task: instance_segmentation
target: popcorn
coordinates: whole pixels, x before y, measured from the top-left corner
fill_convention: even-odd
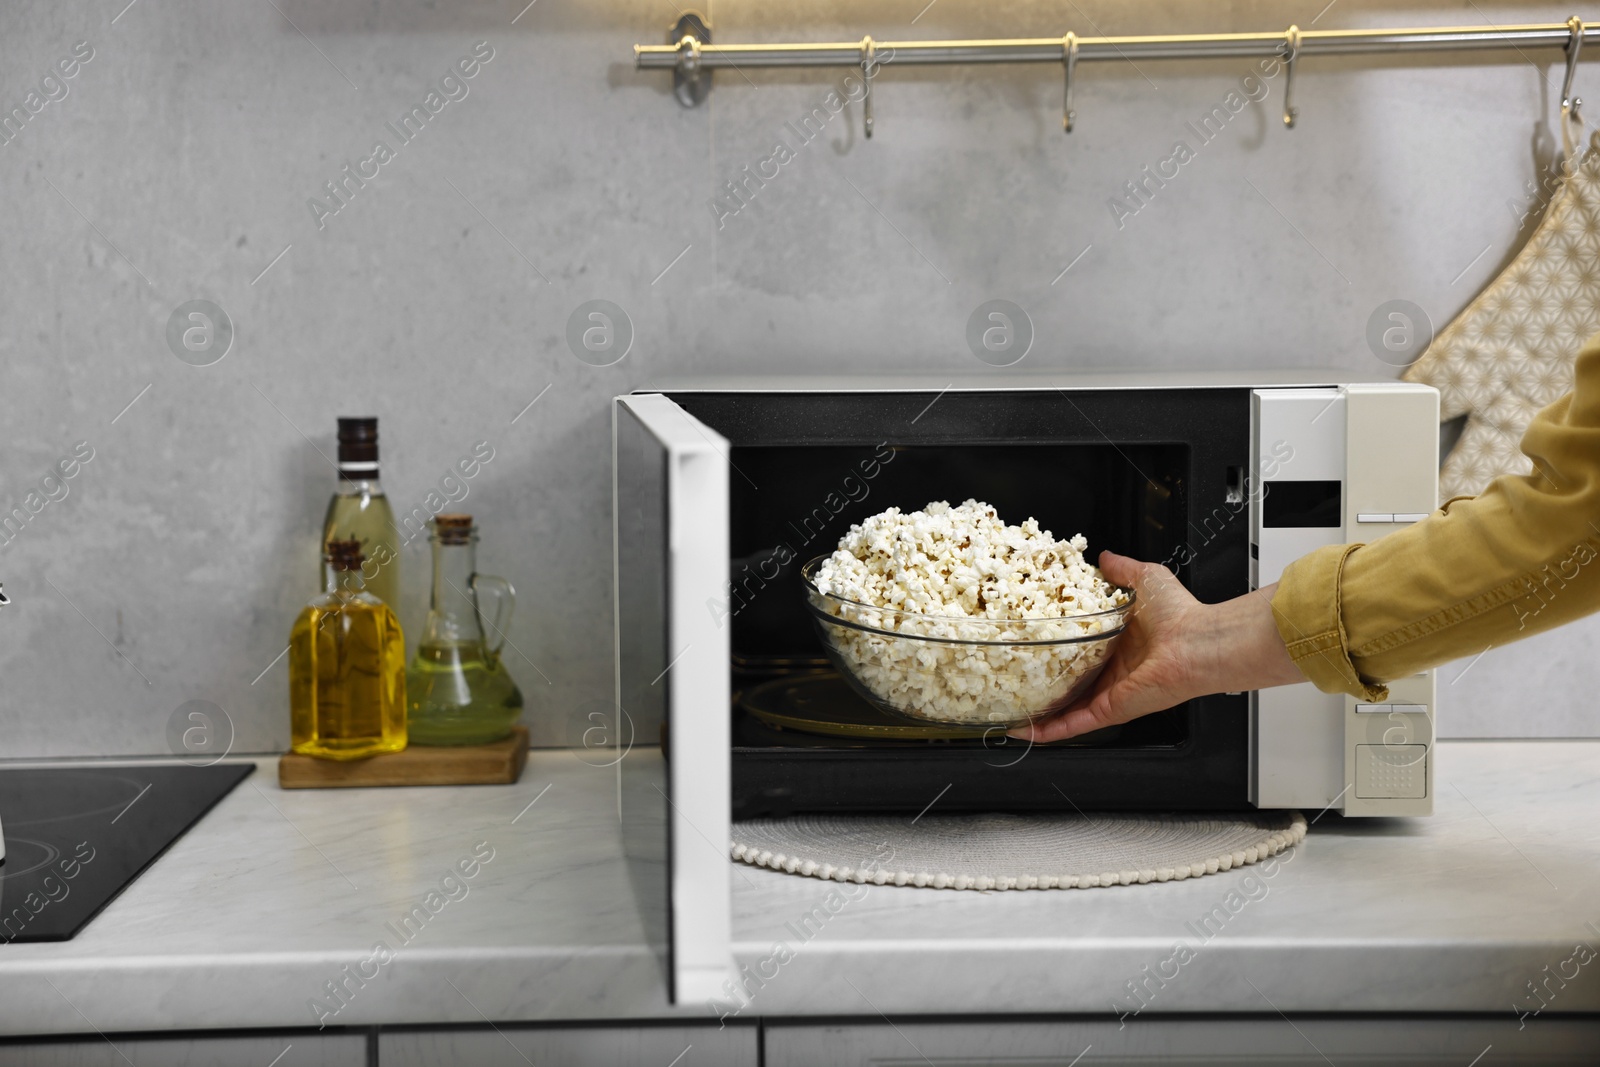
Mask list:
[[[834,652],[869,691],[907,715],[938,722],[1011,725],[1041,717],[1076,696],[1102,669],[1113,641],[1084,639],[1122,627],[1123,614],[1094,615],[1127,606],[1129,594],[1109,584],[1083,557],[1088,542],[1081,534],[1059,542],[1031,517],[1019,527],[1004,524],[993,507],[970,499],[955,508],[940,500],[907,514],[893,507],[852,527],[812,577],[816,590],[853,604],[813,596],[813,605],[851,625],[821,623]]]

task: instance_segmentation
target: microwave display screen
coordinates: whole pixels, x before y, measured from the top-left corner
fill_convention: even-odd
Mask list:
[[[1299,481],[1278,480],[1271,483],[1262,493],[1262,526],[1268,528],[1340,528],[1342,524],[1341,498],[1342,482],[1334,480]]]

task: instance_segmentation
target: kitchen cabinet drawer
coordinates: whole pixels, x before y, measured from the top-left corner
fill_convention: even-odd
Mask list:
[[[727,1026],[619,1024],[575,1027],[528,1027],[503,1025],[495,1029],[401,1031],[381,1033],[379,1062],[384,1067],[435,1067],[440,1064],[471,1064],[475,1067],[525,1067],[529,1064],[558,1064],[562,1067],[755,1067],[759,1063],[757,1030],[753,1025]]]
[[[141,1067],[344,1067],[366,1067],[366,1037],[359,1035],[288,1034],[279,1036],[201,1036],[189,1038],[126,1037],[61,1040],[0,1041],[0,1067]]]
[[[1248,1062],[1253,1067],[1404,1064],[1410,1067],[1466,1067],[1491,1048],[1481,1067],[1492,1064],[1593,1065],[1600,1042],[1600,1019],[1530,1018],[1522,1030],[1511,1012],[1496,1018],[1296,1017],[1292,1024],[1282,1016],[1181,1019],[1146,1018],[1103,1022],[984,1022],[980,1023],[872,1022],[833,1025],[768,1023],[764,1033],[765,1067],[808,1067],[818,1064],[875,1066],[928,1064],[937,1067],[1066,1067],[1185,1065],[1212,1067]]]

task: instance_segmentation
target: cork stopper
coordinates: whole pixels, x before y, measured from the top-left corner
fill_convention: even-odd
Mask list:
[[[342,540],[338,539],[330,539],[325,546],[324,558],[336,571],[359,570],[365,559],[359,539]]]
[[[474,531],[472,515],[458,514],[439,514],[433,521],[436,539],[440,544],[457,545],[470,543]]]

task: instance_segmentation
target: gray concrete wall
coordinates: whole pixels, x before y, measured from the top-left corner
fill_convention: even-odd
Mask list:
[[[46,101],[0,150],[9,217],[0,233],[0,498],[9,508],[81,441],[94,454],[0,555],[0,756],[165,753],[177,709],[196,700],[225,710],[239,751],[272,751],[288,743],[284,638],[312,583],[336,415],[381,416],[385,485],[398,506],[413,508],[480,439],[496,450],[461,506],[481,518],[481,568],[510,577],[521,594],[509,657],[539,743],[576,741],[581,704],[605,696],[610,662],[608,397],[659,377],[696,372],[985,371],[963,339],[968,317],[982,300],[1008,298],[1029,311],[1037,339],[1020,369],[1328,365],[1371,371],[1366,322],[1378,304],[1408,298],[1443,325],[1527,237],[1517,217],[1548,153],[1562,66],[1557,53],[1304,62],[1297,87],[1300,127],[1280,128],[1282,77],[1206,144],[1187,128],[1240,86],[1248,61],[1082,65],[1074,135],[1060,133],[1060,68],[887,69],[875,85],[877,136],[862,140],[859,107],[827,113],[845,71],[720,72],[708,107],[680,109],[664,75],[633,72],[630,45],[661,40],[675,6],[638,0],[450,0],[36,1],[0,10],[0,106],[19,107],[81,40],[94,56],[33,101]],[[714,6],[718,40],[878,39],[1230,30],[1564,20],[1569,8],[1546,4],[1453,5],[1305,4],[1084,0],[1079,4],[817,1]],[[1447,735],[1588,735],[1599,627],[1583,624],[1443,671],[1440,728]],[[593,298],[620,304],[636,332],[626,359],[605,368],[579,361],[565,341],[570,313]],[[222,306],[237,330],[228,355],[207,367],[181,362],[165,339],[174,310],[196,298]],[[408,144],[386,130],[481,41],[494,53]],[[337,213],[319,220],[307,202],[383,139],[395,154]],[[794,153],[736,214],[711,206],[717,187],[769,157],[782,138]],[[1131,216],[1110,201],[1182,138],[1194,155]],[[402,621],[413,633],[422,618],[427,553],[410,547]],[[804,144],[785,126],[821,106],[828,121]]]

